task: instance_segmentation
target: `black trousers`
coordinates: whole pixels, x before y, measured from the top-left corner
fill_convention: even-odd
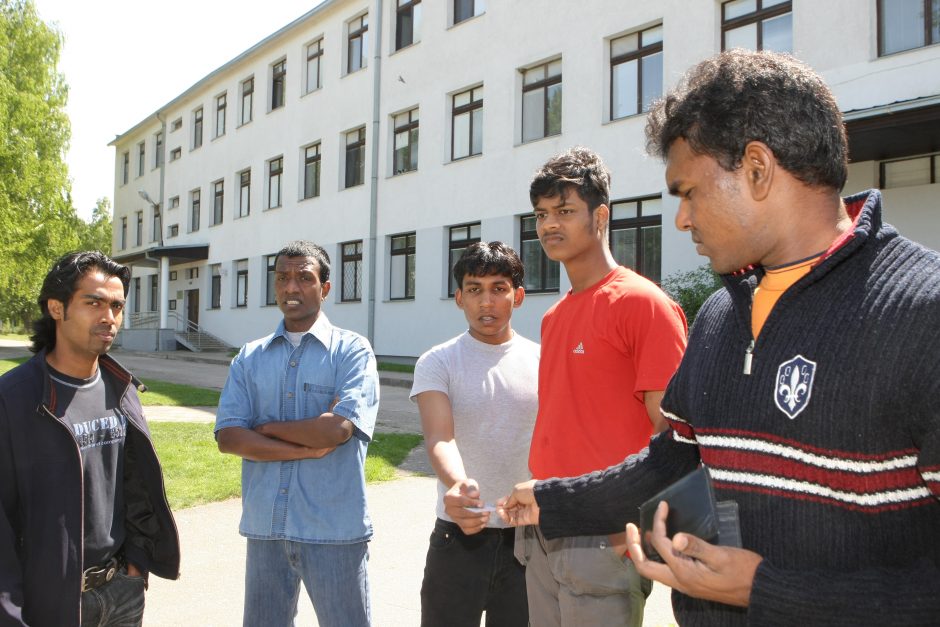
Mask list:
[[[431,535],[421,591],[422,614],[421,627],[479,627],[482,614],[486,610],[486,627],[525,627],[529,624],[524,568],[513,556],[515,529],[486,529],[479,534],[465,535],[455,523],[438,519]]]

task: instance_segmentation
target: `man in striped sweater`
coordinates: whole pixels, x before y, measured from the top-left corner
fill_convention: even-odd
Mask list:
[[[880,192],[874,190],[843,199],[839,195],[847,174],[847,144],[840,112],[830,91],[813,71],[790,57],[732,50],[693,67],[677,90],[652,108],[647,125],[648,150],[665,159],[668,190],[681,200],[676,219],[727,286],[702,306],[691,332],[686,354],[661,403],[671,429],[653,438],[646,450],[606,470],[579,477],[518,484],[501,513],[516,524],[539,523],[545,537],[613,532],[628,522],[629,551],[641,574],[672,586],[675,614],[681,625],[924,625],[940,623],[940,353],[940,255],[906,239],[882,221]],[[717,499],[738,502],[743,549],[716,546],[688,534],[665,535],[666,505],[660,504],[651,542],[666,563],[655,563],[644,557],[635,525],[638,505],[703,463],[710,468]]]

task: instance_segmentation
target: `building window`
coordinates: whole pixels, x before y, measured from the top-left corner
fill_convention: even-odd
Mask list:
[[[169,280],[172,281],[176,281],[178,276],[177,271],[170,271],[169,274]]]
[[[200,227],[201,201],[201,191],[198,189],[190,191],[190,232],[198,231]]]
[[[451,158],[455,160],[482,153],[483,94],[483,86],[453,95],[452,104],[452,135]]]
[[[480,241],[481,227],[480,223],[475,223],[449,227],[449,255],[448,264],[446,269],[448,278],[448,296],[453,296],[457,288],[460,287],[455,281],[453,275],[453,269],[455,265],[469,245]]]
[[[126,185],[129,180],[129,151],[124,151],[122,158],[122,185]]]
[[[393,116],[394,133],[393,150],[394,157],[393,162],[394,174],[400,174],[418,169],[418,147],[419,121],[418,108]]]
[[[276,298],[275,284],[276,276],[276,259],[277,255],[270,255],[265,257],[266,273],[266,279],[265,302],[266,305],[277,305]]]
[[[168,208],[170,209],[174,209],[179,207],[179,196],[175,196],[170,198]]]
[[[880,162],[880,177],[879,188],[884,189],[933,184],[940,182],[940,152],[931,155]]]
[[[657,283],[661,282],[662,234],[661,220],[662,216],[661,198],[657,196],[646,198],[612,202],[610,207],[611,215],[609,234],[610,249],[615,259],[619,264],[632,269],[636,272]]]
[[[174,132],[178,130],[182,127],[182,118],[178,118],[172,121],[171,125],[170,132]]]
[[[163,132],[159,132],[155,134],[155,141],[154,168],[160,167],[163,163]]]
[[[199,275],[199,267],[191,267],[187,269],[187,277],[189,280],[198,279]]]
[[[878,0],[878,18],[879,24],[878,37],[879,55],[884,55],[934,44],[940,43],[940,0]]]
[[[247,307],[248,298],[248,263],[247,259],[235,261],[236,271],[236,307]]]
[[[120,249],[122,250],[126,249],[127,245],[127,217],[125,216],[121,218],[120,241]]]
[[[161,212],[159,205],[153,206],[152,221],[152,225],[151,242],[156,242],[160,239],[162,227]]]
[[[213,185],[213,225],[221,224],[223,221],[224,193],[224,180],[218,180]]]
[[[145,142],[140,142],[138,145],[138,168],[137,175],[142,176],[145,172]]]
[[[277,109],[283,106],[285,102],[286,61],[282,60],[273,65],[272,70],[271,95],[271,110]]]
[[[365,127],[346,133],[345,164],[345,188],[361,185],[364,181],[365,145]]]
[[[193,133],[192,148],[196,149],[202,146],[203,140],[203,108],[200,107],[193,112]]]
[[[397,0],[396,39],[395,49],[398,50],[414,43],[420,40],[421,12],[422,14],[421,0]]]
[[[791,2],[787,0],[733,0],[722,3],[722,49],[743,48],[753,50],[766,50],[780,52],[792,52],[792,23]]]
[[[341,302],[348,302],[361,301],[361,282],[363,241],[360,240],[341,244],[342,281],[341,288]]]
[[[559,288],[560,266],[559,262],[549,259],[545,253],[537,234],[536,225],[536,217],[531,214],[520,217],[520,250],[525,272],[524,287],[527,292],[558,292]]]
[[[141,292],[140,285],[140,278],[136,276],[133,280],[133,286],[132,290],[133,298],[133,309],[134,313],[140,313],[140,300],[141,300],[140,296]]]
[[[634,115],[648,110],[650,104],[662,95],[663,71],[663,30],[661,25],[611,40],[610,45],[610,71],[611,97],[610,102],[611,120]]]
[[[178,224],[173,224],[168,227],[168,238],[172,238],[178,236],[179,232],[179,228]]]
[[[178,147],[172,150],[170,156],[170,162],[175,161],[181,158],[181,149],[182,148]]]
[[[414,299],[415,291],[415,269],[416,237],[415,233],[391,236],[390,267],[390,300]]]
[[[225,134],[226,126],[227,94],[226,92],[216,97],[216,114],[215,137],[219,137]]]
[[[252,121],[253,94],[254,82],[253,77],[242,82],[241,86],[240,117],[240,124],[243,125]]]
[[[561,59],[523,71],[522,106],[522,141],[526,142],[561,133],[562,97],[562,84]]]
[[[359,70],[367,65],[368,45],[368,15],[364,15],[348,23],[347,56],[347,73],[352,73]]]
[[[306,46],[306,68],[305,93],[309,93],[321,87],[321,63],[323,54],[322,39],[320,39]]]
[[[251,174],[249,169],[239,173],[239,183],[238,210],[238,217],[244,217],[250,215],[250,200]]]
[[[484,0],[453,0],[453,7],[454,16],[453,23],[456,24],[482,13],[485,9],[485,4]]]
[[[149,275],[148,279],[149,285],[149,311],[157,311],[159,302],[158,289],[158,275]]]
[[[283,169],[283,157],[278,157],[268,162],[268,191],[267,208],[273,208],[280,207],[282,202],[281,197],[281,189]]]
[[[306,199],[319,196],[320,190],[320,173],[321,163],[320,144],[318,143],[311,146],[306,147],[304,153],[304,172],[303,176],[304,184],[303,198]]]
[[[143,211],[138,211],[136,214],[137,219],[136,222],[136,238],[135,245],[138,246],[142,245],[143,241]]]
[[[174,312],[177,308],[177,301],[176,299],[172,299],[168,301],[168,309]]]
[[[215,309],[219,309],[221,306],[221,264],[213,264],[210,268],[211,272],[210,295],[210,308]]]

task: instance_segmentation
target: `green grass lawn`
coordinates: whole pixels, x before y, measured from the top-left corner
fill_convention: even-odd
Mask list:
[[[380,371],[385,371],[407,373],[414,373],[414,365],[385,362],[377,362],[377,369]]]
[[[11,333],[0,333],[0,339],[16,340],[23,341],[29,341],[29,334]]]
[[[168,498],[172,508],[178,509],[240,496],[241,461],[238,457],[219,453],[213,435],[213,425],[205,423],[185,423],[151,422],[150,426],[156,448],[163,466]],[[398,465],[402,463],[409,452],[423,440],[418,434],[376,434],[369,447],[366,462],[366,482],[386,481],[395,478]]]
[[[28,360],[30,357],[21,357],[23,358],[7,359],[0,359],[0,375],[4,374],[18,365]]]

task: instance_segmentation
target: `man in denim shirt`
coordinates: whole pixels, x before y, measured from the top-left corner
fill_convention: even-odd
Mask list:
[[[373,534],[365,499],[364,460],[375,422],[380,395],[375,357],[366,338],[332,326],[319,307],[330,291],[329,258],[323,248],[309,242],[295,240],[278,252],[275,262],[275,293],[284,318],[273,334],[245,345],[234,359],[220,401],[215,429],[220,452],[242,456],[243,511],[239,530],[248,540],[243,625],[273,627],[292,625],[302,579],[322,627],[370,625],[370,605],[367,572],[367,543]]]

